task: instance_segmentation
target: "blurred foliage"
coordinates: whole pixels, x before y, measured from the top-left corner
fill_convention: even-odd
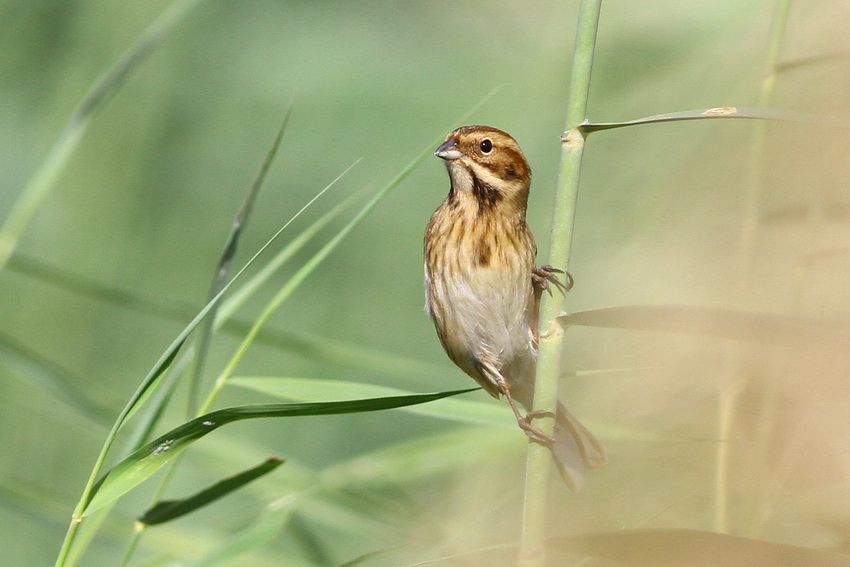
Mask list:
[[[495,85],[502,88],[471,120],[504,128],[518,138],[535,171],[528,221],[545,247],[557,163],[577,2],[204,1],[174,30],[99,113],[20,242],[19,253],[82,277],[162,304],[201,307],[232,219],[293,93],[296,101],[280,151],[241,244],[239,265],[300,207],[357,157],[365,160],[293,227],[299,231],[361,187],[374,192]],[[722,340],[623,330],[569,329],[567,369],[642,368],[631,372],[580,375],[563,381],[563,395],[581,418],[600,427],[611,457],[577,496],[556,490],[551,509],[552,537],[637,528],[713,529],[715,453],[719,442],[730,443],[729,531],[782,544],[850,553],[850,464],[847,450],[848,354],[772,345],[742,348]],[[742,275],[737,256],[753,126],[741,120],[644,126],[594,134],[586,150],[571,271],[578,281],[568,300],[572,311],[627,304],[684,304],[747,309],[849,322],[850,162],[846,133],[790,124],[768,125],[756,262]],[[145,534],[135,557],[146,563],[217,556],[229,565],[336,565],[378,550],[362,564],[399,565],[517,541],[524,455],[521,433],[396,411],[235,425],[193,446],[167,497],[188,495],[273,453],[286,458],[287,466],[207,509]],[[105,431],[101,414],[116,415],[144,374],[185,322],[100,301],[13,269],[0,271],[0,520],[0,545],[9,566],[50,563]],[[429,159],[358,227],[269,322],[272,327],[391,355],[380,372],[264,344],[254,345],[238,369],[239,374],[326,378],[430,392],[472,385],[446,358],[422,309],[421,242],[423,227],[449,186],[442,165]],[[615,121],[685,109],[753,105],[759,91],[773,1],[607,1],[603,8],[588,114],[594,121]],[[6,214],[90,85],[170,3],[164,0],[130,3],[78,0],[2,0],[0,46],[0,219]],[[785,70],[777,78],[773,106],[797,112],[848,117],[849,60],[839,57]],[[848,6],[835,0],[813,0],[792,5],[781,61],[848,51]],[[121,500],[81,564],[115,564],[150,497],[150,484]],[[730,439],[717,439],[717,391],[729,382],[740,385]],[[242,335],[215,336],[203,393]],[[290,275],[349,219],[344,214],[300,253],[278,280]],[[269,399],[244,389],[226,388],[219,407]],[[217,548],[247,532],[243,540],[264,542],[234,559]],[[252,321],[279,283],[249,301],[238,319]],[[157,434],[182,422],[183,389]],[[67,390],[50,389],[50,380],[71,381]],[[393,367],[393,357],[422,362]],[[612,546],[605,564],[623,559]],[[478,392],[469,399],[497,404]]]

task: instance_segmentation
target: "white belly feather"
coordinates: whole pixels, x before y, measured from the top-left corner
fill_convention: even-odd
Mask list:
[[[528,311],[532,296],[531,277],[522,270],[508,270],[504,266],[472,267],[452,273],[448,271],[440,277],[435,277],[429,286],[428,270],[426,265],[426,289],[431,289],[432,298],[426,292],[426,309],[442,328],[452,330],[441,338],[450,357],[469,374],[479,380],[483,378],[477,365],[481,362],[494,364],[509,382],[525,378],[511,375],[519,371],[525,372],[533,363],[535,356]]]

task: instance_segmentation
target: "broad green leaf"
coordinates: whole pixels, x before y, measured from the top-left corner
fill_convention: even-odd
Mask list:
[[[850,328],[838,322],[816,320],[790,316],[716,308],[659,305],[655,306],[625,306],[595,309],[560,315],[555,321],[563,327],[580,326],[671,332],[766,343],[781,343],[818,348],[830,348],[845,351],[850,350]]]
[[[139,40],[126,51],[91,87],[65,125],[46,156],[13,205],[0,230],[0,271],[4,267],[14,252],[20,237],[36,210],[50,193],[59,174],[79,143],[95,114],[118,89],[128,77],[162,41],[168,34],[194,7],[200,0],[176,0],[149,26]]]
[[[344,399],[376,398],[394,396],[408,396],[413,394],[400,389],[358,382],[289,377],[255,377],[239,376],[231,379],[231,384],[280,398],[302,402],[312,401],[331,398]],[[426,405],[405,406],[398,410],[420,415],[477,424],[515,427],[515,421],[512,413],[500,404],[457,399],[445,399]]]
[[[154,440],[134,452],[107,472],[98,482],[93,491],[93,495],[85,511],[86,515],[91,513],[115,500],[151,476],[162,466],[178,455],[190,445],[207,434],[227,424],[248,419],[325,415],[377,411],[427,402],[472,391],[476,388],[433,393],[385,398],[330,402],[254,405],[229,408],[211,412],[189,421]]]
[[[215,501],[259,478],[271,472],[285,461],[278,457],[270,457],[262,463],[238,474],[220,481],[187,498],[178,500],[161,500],[143,514],[137,521],[148,526],[167,522],[179,518]]]

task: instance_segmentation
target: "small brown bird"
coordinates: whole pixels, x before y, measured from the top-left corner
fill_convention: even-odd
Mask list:
[[[553,439],[532,424],[533,412],[523,415],[517,407],[517,401],[528,410],[532,407],[538,336],[538,313],[541,294],[552,284],[565,292],[573,285],[568,273],[566,286],[555,275],[562,272],[549,266],[535,268],[536,244],[525,218],[532,172],[518,143],[506,132],[487,126],[465,126],[452,131],[434,153],[445,161],[451,182],[449,194],[431,217],[424,237],[426,310],[434,322],[438,336],[449,358],[494,397],[506,396],[519,425],[531,439],[550,448],[565,483],[574,491],[580,487],[585,469],[599,466],[607,460],[602,444],[559,402]]]

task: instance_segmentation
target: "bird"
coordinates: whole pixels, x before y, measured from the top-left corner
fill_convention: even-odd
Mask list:
[[[438,338],[450,360],[495,398],[506,397],[520,427],[532,441],[550,448],[559,473],[569,489],[576,491],[581,487],[587,470],[600,466],[607,461],[605,448],[588,429],[559,402],[555,416],[554,436],[549,436],[532,423],[534,418],[547,414],[531,412],[538,345],[538,321],[541,296],[554,286],[564,293],[573,286],[570,274],[547,265],[536,267],[536,242],[525,219],[532,173],[524,154],[515,139],[505,131],[485,125],[469,125],[452,130],[434,153],[444,161],[450,180],[449,193],[428,221],[424,239],[425,310],[434,323]],[[566,283],[560,281],[558,274],[565,274]],[[517,403],[527,410],[523,415]]]

